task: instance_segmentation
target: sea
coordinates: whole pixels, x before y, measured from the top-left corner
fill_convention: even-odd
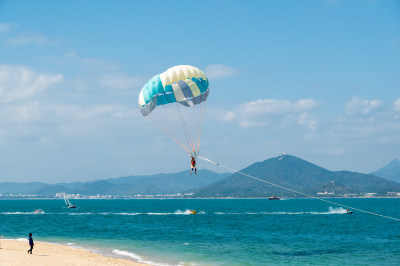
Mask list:
[[[0,233],[4,238],[26,241],[29,233],[33,234],[34,241],[53,243],[90,250],[111,257],[118,257],[152,265],[400,265],[400,222],[354,210],[354,214],[346,214],[345,208],[315,199],[287,199],[279,200],[257,199],[142,199],[120,200],[71,200],[78,208],[69,210],[62,200],[0,200]],[[336,198],[329,201],[400,219],[400,199],[379,198]],[[35,209],[41,209],[44,213],[34,213]],[[197,214],[191,214],[190,210],[196,210]]]

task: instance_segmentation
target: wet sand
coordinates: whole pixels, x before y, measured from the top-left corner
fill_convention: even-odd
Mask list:
[[[21,241],[0,239],[1,246],[0,253],[0,265],[3,266],[35,265],[39,266],[52,266],[57,265],[61,266],[78,265],[85,265],[92,266],[102,265],[125,266],[131,266],[133,265],[140,266],[149,265],[122,259],[106,257],[83,249],[76,249],[66,246],[37,242],[35,242],[32,256],[26,252],[29,248],[28,242]]]

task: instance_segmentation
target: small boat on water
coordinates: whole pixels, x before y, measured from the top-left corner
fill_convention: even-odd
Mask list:
[[[268,198],[270,199],[268,200],[280,200],[278,197],[272,196]]]
[[[34,213],[36,214],[40,214],[44,213],[44,211],[40,209],[35,209]]]
[[[192,210],[190,210],[191,214],[196,214],[197,212],[198,211]]]
[[[64,196],[64,199],[66,204],[68,208],[76,208],[76,205],[71,203],[68,199],[65,198],[65,194]]]

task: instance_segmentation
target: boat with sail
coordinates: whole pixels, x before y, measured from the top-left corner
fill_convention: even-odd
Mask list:
[[[66,204],[68,208],[76,208],[76,205],[71,203],[65,196],[64,194],[64,199]]]

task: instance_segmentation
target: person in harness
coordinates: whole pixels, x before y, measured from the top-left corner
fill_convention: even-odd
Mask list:
[[[192,175],[193,171],[193,168],[195,173],[197,176],[197,170],[195,157],[192,156],[191,159],[191,170],[190,174]]]

